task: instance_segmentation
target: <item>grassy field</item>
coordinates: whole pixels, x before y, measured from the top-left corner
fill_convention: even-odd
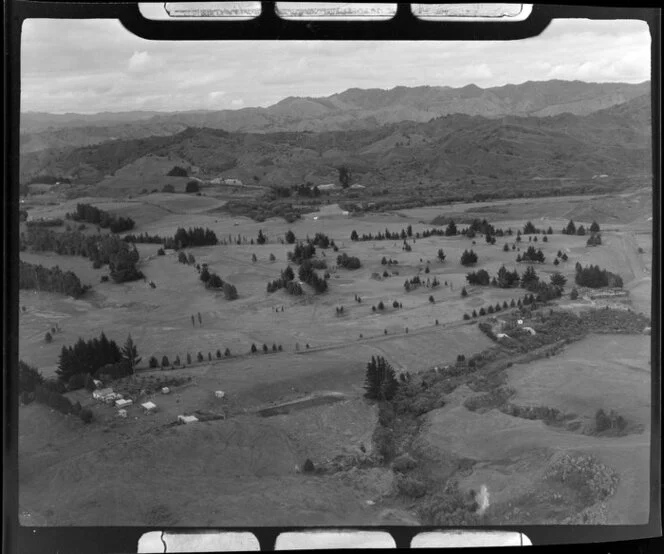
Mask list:
[[[539,227],[554,227],[548,243],[532,243],[544,251],[547,262],[536,268],[542,279],[557,270],[566,275],[570,292],[576,262],[598,264],[623,276],[634,310],[649,309],[651,244],[641,215],[630,221],[624,202],[642,209],[648,203],[640,196],[592,198],[593,213],[604,228],[602,247],[586,248],[586,238],[558,234],[571,213],[585,226],[582,198],[532,199],[426,208],[360,216],[306,217],[293,224],[274,219],[261,223],[223,213],[224,197],[157,193],[124,200],[94,199],[95,206],[136,219],[136,232],[172,236],[178,227],[206,226],[231,244],[186,249],[239,290],[235,302],[203,287],[195,267],[178,263],[176,252],[157,257],[158,244],[139,244],[140,268],[155,288],[142,281],[118,284],[99,282],[109,269],[92,270],[89,259],[21,252],[21,260],[73,270],[92,290],[78,300],[47,292],[20,291],[19,357],[53,377],[61,348],[103,332],[121,345],[130,332],[143,359],[134,389],[174,376],[187,380],[169,395],[154,395],[159,411],[147,417],[137,405],[130,408],[128,419],[119,419],[114,408],[94,402],[84,390],[68,393],[95,411],[95,422],[88,426],[35,404],[20,408],[20,499],[27,523],[68,525],[246,525],[251,520],[265,525],[368,524],[413,521],[413,513],[391,499],[391,471],[387,468],[360,469],[326,477],[303,475],[294,469],[308,458],[319,464],[338,455],[370,451],[378,410],[362,398],[366,364],[372,355],[383,355],[397,370],[420,371],[484,350],[493,343],[474,325],[463,325],[462,314],[521,297],[525,291],[467,286],[468,297],[460,296],[468,269],[458,263],[463,250],[472,248],[480,256],[478,266],[494,274],[501,265],[524,271],[507,236],[488,246],[482,237],[434,237],[413,241],[411,253],[403,250],[401,241],[350,242],[350,233],[397,232],[411,223],[415,232],[430,228],[432,218],[449,213],[485,217],[497,227],[520,229],[528,218]],[[585,436],[494,411],[485,414],[467,411],[462,401],[473,392],[462,386],[451,395],[446,406],[427,415],[418,446],[436,460],[442,480],[446,459],[469,458],[478,462],[462,482],[464,488],[488,487],[495,507],[514,502],[525,504],[553,457],[564,451],[592,452],[621,474],[621,487],[609,504],[614,522],[641,522],[647,479],[649,392],[648,337],[589,337],[553,358],[511,368],[508,379],[520,404],[544,404],[590,418],[598,408],[613,409],[644,426],[644,433],[612,438]],[[317,250],[331,272],[328,293],[295,298],[282,291],[267,294],[266,285],[286,267],[289,247],[278,240],[291,228],[300,240],[321,231],[334,240],[342,252],[361,258],[362,268],[351,271],[335,267],[337,252]],[[262,419],[254,411],[323,391],[343,393],[347,400]],[[146,370],[149,356],[185,359],[189,352],[195,363],[175,371]],[[184,426],[169,426],[181,414],[198,410],[225,414],[229,418]],[[61,217],[84,198],[32,209],[30,217]],[[415,276],[440,280],[441,287],[404,291],[404,281]],[[284,352],[249,355],[251,344],[281,345]],[[228,348],[233,357],[207,362],[208,354]],[[558,249],[568,254],[569,260],[556,267],[552,264]],[[57,323],[61,330],[48,345],[43,335]],[[266,245],[250,245],[261,229],[269,236]],[[603,217],[614,201],[622,218]],[[382,266],[381,257],[399,260],[396,266]],[[439,247],[448,255],[442,264],[436,258]],[[216,389],[227,393],[223,402],[213,397]],[[238,234],[247,238],[243,245],[234,244]],[[198,351],[206,357],[204,363],[195,362]],[[386,310],[371,310],[382,301]]]

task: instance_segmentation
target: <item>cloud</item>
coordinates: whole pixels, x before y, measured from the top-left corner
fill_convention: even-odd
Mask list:
[[[288,96],[328,96],[354,87],[390,89],[399,86],[431,85],[460,87],[472,83],[485,87],[555,78],[573,80],[642,82],[650,77],[650,37],[647,26],[641,21],[555,20],[540,36],[521,41],[147,41],[131,34],[116,20],[35,19],[24,21],[21,48],[21,104],[23,110],[56,112],[124,111],[137,108],[170,111],[196,109],[220,109],[270,105]],[[81,43],[94,46],[82,50]]]
[[[145,51],[135,52],[134,53],[129,60],[128,65],[128,70],[131,72],[142,72],[149,68],[151,63],[152,59],[149,53]]]
[[[481,81],[489,79],[493,77],[493,73],[487,64],[483,63],[478,65],[467,67],[463,70],[462,75],[464,77],[473,80],[479,80]]]

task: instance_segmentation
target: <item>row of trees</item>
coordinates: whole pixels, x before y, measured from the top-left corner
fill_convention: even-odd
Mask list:
[[[65,294],[77,298],[83,295],[89,288],[89,286],[83,286],[76,274],[71,271],[67,271],[63,272],[58,266],[52,268],[48,268],[41,265],[35,265],[19,260],[19,288],[24,289],[54,292]]]
[[[93,224],[98,225],[102,228],[110,228],[111,232],[117,233],[133,229],[135,224],[134,220],[128,217],[119,217],[89,204],[80,203],[76,205],[76,211],[71,213],[67,213],[66,217],[75,221],[85,221]]]
[[[583,225],[576,227],[575,223],[571,219],[565,228],[562,229],[562,234],[582,236],[586,234],[586,230]],[[594,220],[588,230],[592,233],[600,233],[600,228],[599,224]]]
[[[142,233],[138,235],[128,234],[123,237],[123,240],[130,243],[137,243],[160,244],[164,244],[168,239],[165,238],[158,235],[150,235],[147,233]]]

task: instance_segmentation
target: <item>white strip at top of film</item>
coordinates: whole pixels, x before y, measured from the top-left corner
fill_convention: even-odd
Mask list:
[[[151,20],[165,21],[169,20],[192,21],[204,19],[208,21],[246,21],[261,15],[261,1],[237,1],[233,2],[185,2],[139,3],[139,10],[144,17]],[[289,20],[316,20],[323,21],[346,20],[350,21],[367,20],[390,20],[397,12],[397,3],[276,2],[276,12],[279,17]],[[532,4],[501,3],[497,4],[425,4],[413,3],[410,8],[413,15],[424,20],[443,21],[508,21],[513,22],[525,20],[532,11]]]

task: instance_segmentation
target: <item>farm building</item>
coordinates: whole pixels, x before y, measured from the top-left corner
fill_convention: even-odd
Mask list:
[[[100,389],[93,391],[93,398],[97,400],[101,400],[107,396],[114,393],[113,389],[111,388],[103,388],[105,389]]]
[[[144,407],[145,413],[152,413],[156,411],[158,406],[154,403],[150,401],[149,401],[142,404],[141,405],[143,409]]]
[[[121,400],[116,400],[115,403],[116,407],[121,408],[125,408],[133,404],[133,401],[129,399],[119,399]]]
[[[354,184],[349,187],[352,189],[364,189],[365,187],[364,185],[358,184]]]
[[[180,422],[186,424],[197,422],[200,420],[194,416],[192,416],[178,415],[178,422]]]
[[[333,190],[337,188],[337,185],[333,183],[331,183],[327,184],[317,185],[317,188],[320,190]]]

